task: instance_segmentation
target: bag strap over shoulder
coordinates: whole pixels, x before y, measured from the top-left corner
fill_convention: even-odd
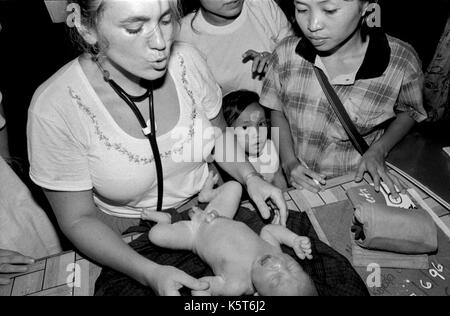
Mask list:
[[[339,119],[350,139],[353,145],[360,154],[363,155],[366,153],[369,148],[369,146],[365,140],[358,131],[356,127],[351,119],[348,114],[345,108],[325,74],[320,68],[314,66],[314,71],[325,94],[335,113]]]

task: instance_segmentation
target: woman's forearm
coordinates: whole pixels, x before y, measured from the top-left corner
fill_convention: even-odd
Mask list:
[[[371,147],[371,149],[379,151],[386,157],[396,144],[400,142],[408,133],[415,124],[415,122],[408,113],[404,112],[405,113],[400,113],[397,117],[390,125],[383,136],[375,143]]]
[[[245,152],[238,143],[235,135],[228,128],[221,136],[216,139],[215,156],[216,161],[220,167],[238,181],[245,185],[246,177],[256,171],[248,160],[246,156]]]
[[[286,171],[288,171],[290,165],[298,162],[294,149],[294,145],[290,129],[289,124],[283,113],[279,111],[272,111],[271,115],[272,125],[272,138],[275,144],[279,151],[281,163],[282,168]]]
[[[84,254],[102,265],[109,267],[126,275],[134,279],[144,285],[148,286],[146,278],[144,276],[153,273],[150,271],[158,265],[140,255],[124,242],[119,235],[115,233],[108,227],[96,218],[91,216],[86,216],[80,218],[77,222],[67,227],[61,227],[63,231],[76,247]]]

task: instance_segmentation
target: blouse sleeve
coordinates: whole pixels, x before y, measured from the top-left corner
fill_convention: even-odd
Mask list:
[[[81,191],[86,191],[93,188],[89,170],[86,146],[81,143],[76,137],[76,131],[70,128],[62,118],[56,114],[44,117],[30,110],[27,129],[28,141],[28,147],[30,163],[30,177],[36,184],[46,189],[57,191],[66,191],[70,192]]]
[[[269,62],[269,67],[263,82],[262,93],[261,91],[260,101],[261,105],[272,110],[282,111],[281,89],[281,83],[278,70],[279,58],[277,49],[273,54]]]
[[[414,52],[410,52],[410,58],[408,58],[408,62],[404,73],[404,77],[399,96],[398,101],[395,107],[395,113],[407,112],[416,122],[421,122],[427,119],[426,109],[424,109],[423,98],[424,75],[423,74],[420,61],[418,57]]]
[[[271,0],[266,0],[268,4],[269,10],[272,16],[272,21],[274,21],[274,25],[276,34],[275,42],[278,44],[284,39],[290,36],[294,35],[292,25],[289,21],[284,13],[280,7],[275,1]]]
[[[222,94],[221,89],[207,65],[205,60],[201,57],[200,53],[193,47],[187,44],[183,44],[189,52],[189,58],[190,68],[189,66],[190,73],[186,76],[191,77],[192,87],[196,90],[192,92],[197,96],[198,104],[204,111],[208,119],[211,120],[217,117],[222,107]]]

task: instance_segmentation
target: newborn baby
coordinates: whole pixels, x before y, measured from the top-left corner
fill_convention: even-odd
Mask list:
[[[209,291],[202,292],[191,292],[195,296],[205,295],[220,296],[260,295],[265,296],[307,296],[318,295],[311,279],[291,256],[283,253],[281,249],[281,243],[291,247],[300,259],[312,259],[311,252],[311,244],[309,238],[298,236],[283,226],[273,225],[265,226],[259,236],[245,224],[232,220],[239,207],[242,190],[241,185],[235,182],[230,182],[216,189],[212,189],[216,181],[211,174],[209,179],[199,198],[203,202],[210,202],[205,211],[195,208],[190,212],[191,221],[184,221],[173,224],[160,223],[153,227],[149,234],[150,241],[157,246],[177,250],[191,250],[210,266],[214,272],[215,277],[205,277],[200,280],[210,283]]]

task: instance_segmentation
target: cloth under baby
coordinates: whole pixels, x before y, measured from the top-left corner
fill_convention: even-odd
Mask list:
[[[192,292],[192,295],[235,296],[256,294],[266,296],[305,296],[318,295],[313,282],[303,270],[296,260],[289,255],[282,252],[281,245],[285,245],[292,248],[300,259],[312,259],[310,238],[299,236],[288,229],[279,225],[268,225],[263,228],[259,236],[244,223],[232,220],[237,212],[242,191],[240,184],[231,182],[207,194],[212,199],[204,212],[196,207],[190,213],[191,221],[181,221],[174,224],[161,223],[153,227],[149,234],[149,240],[157,246],[175,250],[191,250],[210,266],[216,276],[210,277],[204,277],[200,280],[210,283],[209,291],[199,292]]]

